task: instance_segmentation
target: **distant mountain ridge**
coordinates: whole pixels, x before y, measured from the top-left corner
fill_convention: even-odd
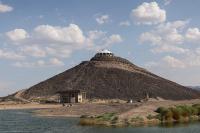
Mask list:
[[[200,86],[187,86],[192,89],[199,90],[200,92]]]

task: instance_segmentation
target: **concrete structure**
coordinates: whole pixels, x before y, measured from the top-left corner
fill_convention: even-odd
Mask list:
[[[81,103],[85,100],[83,99],[86,99],[86,92],[78,90],[68,90],[66,91],[62,91],[58,92],[59,94],[60,103]]]
[[[110,51],[106,49],[103,50],[99,52],[95,55],[96,57],[105,56],[114,56],[114,54]]]

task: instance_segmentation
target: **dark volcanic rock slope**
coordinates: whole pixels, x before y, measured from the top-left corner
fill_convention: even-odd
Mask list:
[[[114,56],[110,57],[106,56],[98,57],[94,56],[90,61],[85,61],[78,65],[62,73],[55,76],[32,87],[27,90],[23,93],[22,97],[29,99],[40,97],[52,96],[56,94],[56,92],[61,91],[72,89],[76,89],[85,90],[88,98],[93,98],[112,99],[117,98],[126,100],[131,99],[137,100],[145,98],[147,93],[151,97],[161,97],[165,99],[179,100],[188,99],[198,98],[200,96],[199,92],[185,87],[178,84],[155,75],[141,68],[122,58]]]

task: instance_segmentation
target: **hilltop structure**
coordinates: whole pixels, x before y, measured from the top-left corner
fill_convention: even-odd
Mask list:
[[[160,97],[164,99],[179,100],[192,99],[199,98],[200,94],[199,92],[188,88],[158,76],[144,69],[133,64],[129,61],[123,58],[115,56],[113,53],[107,50],[99,51],[90,61],[84,61],[78,65],[68,70],[42,82],[31,87],[22,93],[21,96],[25,99],[32,100],[42,98],[51,98],[58,94],[58,92],[63,92],[62,96],[64,96],[64,92],[75,92],[75,90],[79,92],[85,92],[87,99],[111,99],[134,100],[139,100],[147,98],[147,94],[149,98],[155,98]],[[78,102],[78,92],[71,95],[77,95],[74,97],[75,102]],[[70,101],[65,98],[61,98],[66,100],[64,101]]]
[[[95,57],[109,56],[112,57],[115,55],[110,51],[106,49],[105,49],[101,51],[96,54]]]

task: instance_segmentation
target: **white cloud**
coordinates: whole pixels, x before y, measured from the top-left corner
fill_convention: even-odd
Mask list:
[[[167,68],[165,69],[172,68],[176,69],[181,68],[188,69],[199,68],[200,64],[200,54],[198,53],[198,49],[196,49],[196,54],[195,51],[191,51],[191,50],[187,52],[187,53],[182,56],[177,56],[176,58],[172,56],[168,55],[168,56],[163,57],[161,61],[157,61],[156,64],[151,63],[144,66],[148,67],[146,68],[151,68],[155,67],[160,68]]]
[[[25,39],[29,37],[28,33],[23,29],[15,29],[13,30],[6,33],[6,34],[9,39],[13,41],[20,41]]]
[[[139,42],[142,43],[150,43],[152,45],[160,45],[162,41],[162,37],[159,35],[155,34],[152,32],[144,32],[146,33],[142,33],[139,38]]]
[[[144,2],[144,3],[140,5],[135,9],[133,9],[130,16],[134,22],[135,21],[138,24],[145,24],[149,25],[161,23],[165,21],[166,19],[166,12],[165,10],[160,8],[156,2],[149,2],[151,3]]]
[[[129,21],[123,21],[118,24],[121,26],[130,26],[131,25]]]
[[[34,54],[34,56],[38,56],[34,53],[39,52],[39,56],[42,55],[43,57],[44,53],[38,48],[48,50],[47,52],[53,54],[60,52],[61,53],[68,56],[73,51],[77,49],[96,49],[94,48],[98,45],[106,46],[110,46],[110,44],[122,42],[122,40],[121,36],[117,34],[113,34],[109,35],[106,32],[102,31],[92,30],[94,31],[89,31],[88,34],[84,35],[83,32],[79,26],[75,24],[70,24],[69,26],[65,27],[46,25],[40,25],[34,28],[33,32],[29,33],[22,29],[16,29],[12,31],[7,32],[6,34],[14,44],[18,43],[20,39],[21,40],[27,39],[25,40],[27,41],[21,41],[20,44],[27,45],[31,45],[31,48],[30,46],[24,47],[23,46],[22,51],[31,51],[30,53]],[[32,44],[37,44],[38,47],[34,46],[33,48]],[[32,51],[31,49],[32,46]]]
[[[189,21],[175,21],[173,22],[169,22],[162,24],[158,25],[155,29],[155,30],[150,33],[152,33],[161,37],[162,39],[162,43],[175,44],[182,44],[184,40],[184,36],[182,34],[182,29],[185,28],[185,27],[188,22]]]
[[[21,60],[25,59],[25,56],[22,55],[14,52],[13,51],[9,51],[0,49],[0,58],[2,59],[15,60]]]
[[[49,61],[39,60],[35,62],[17,62],[13,64],[13,66],[23,68],[27,68],[42,67],[49,67],[62,66],[65,64],[60,60],[56,58],[50,58],[52,59],[47,60]]]
[[[200,47],[196,49],[195,52],[199,55],[200,55]]]
[[[108,45],[116,43],[119,43],[123,41],[120,35],[118,34],[114,34],[110,36],[109,36],[106,41],[107,46]]]
[[[36,45],[31,45],[33,46],[25,46],[20,48],[20,49],[24,54],[33,56],[34,57],[45,57],[46,56],[46,52],[42,49]]]
[[[91,48],[94,49],[96,51],[110,47],[111,45],[121,43],[123,40],[119,34],[113,34],[107,37],[102,38],[104,39],[98,40],[100,39],[94,40],[92,40],[92,42],[95,41],[95,44],[92,45],[95,45]]]
[[[16,90],[11,87],[13,84],[13,82],[4,80],[1,80],[0,83],[0,97],[7,96],[9,94],[13,94]]]
[[[176,45],[184,44],[183,43],[185,42],[185,38],[183,33],[183,29],[184,29],[188,22],[189,21],[176,21],[172,22],[169,22],[161,24],[157,26],[152,30],[148,32],[142,33],[139,38],[139,42],[143,44],[149,44],[153,46],[153,50],[150,50],[155,53],[169,52],[180,53],[184,53],[188,51],[187,47],[186,49]]]
[[[96,22],[101,25],[102,24],[108,23],[110,19],[109,15],[105,14],[106,15],[97,16],[96,18]]]
[[[122,42],[123,41],[122,37],[118,34],[113,34],[109,36],[108,36],[106,32],[94,30],[95,31],[89,31],[87,39],[85,43],[87,44],[87,49],[91,50],[95,50],[95,51],[110,47],[113,44],[117,44]]]
[[[0,13],[2,13],[9,12],[13,10],[13,7],[0,3]]]
[[[172,32],[172,33],[177,31],[181,31],[182,29],[186,27],[186,25],[191,21],[187,20],[183,21],[182,20],[178,20],[176,21],[163,23],[157,26],[156,28],[158,32],[165,33]]]
[[[167,65],[171,66],[169,67],[178,68],[185,68],[185,65],[182,61],[171,56],[165,56],[163,59],[163,61],[167,63]]]
[[[25,67],[43,67],[45,64],[46,63],[42,60],[40,60],[36,62],[17,62],[12,65],[16,67],[22,67],[20,68]]]
[[[39,19],[43,19],[44,17],[44,15],[39,15],[38,17]]]
[[[72,50],[64,47],[53,47],[55,48],[50,47],[46,47],[45,50],[47,54],[53,56],[61,58],[66,58],[70,57],[70,56],[72,52]]]
[[[188,67],[199,67],[200,65],[200,56],[197,52],[196,54],[195,51],[194,52],[190,52],[190,53],[186,55],[186,57],[182,59],[183,61],[184,63],[185,61],[185,65],[186,63]],[[198,53],[198,49],[196,49],[197,51]]]
[[[185,35],[189,42],[190,41],[199,43],[200,39],[200,32],[199,28],[189,28],[186,33],[186,35]]]
[[[49,64],[52,65],[59,66],[63,66],[65,64],[63,62],[56,58],[52,58],[49,60]]]
[[[169,5],[172,1],[173,0],[164,0],[164,5]]]
[[[7,87],[6,86],[4,83],[0,82],[0,89]]]
[[[146,63],[145,62],[145,66],[146,68],[157,67],[158,66],[158,62],[151,61]]]
[[[15,51],[11,53],[20,53],[18,54],[26,58],[28,60],[21,62],[17,62],[14,66],[20,67],[25,66],[25,67],[34,66],[50,66],[55,63],[62,65],[62,63],[58,61],[62,58],[67,58],[71,56],[71,54],[77,50],[91,50],[95,51],[101,49],[110,47],[113,44],[119,43],[123,41],[119,34],[109,34],[103,31],[94,30],[87,33],[85,35],[79,26],[75,24],[71,24],[65,27],[46,25],[42,25],[36,26],[29,34],[23,29],[16,29],[5,33],[9,40],[9,44],[22,44],[20,45],[11,45],[12,49]],[[55,58],[59,60],[53,59],[49,61],[44,61],[49,58]],[[32,62],[36,58],[40,61]],[[8,55],[10,55],[9,51],[12,51],[10,47],[10,50],[8,49]],[[5,58],[5,52],[1,56]],[[9,58],[13,58],[15,57],[10,56]],[[39,59],[42,58],[42,60]]]
[[[106,32],[95,30],[93,31],[89,31],[88,35],[88,39],[93,40],[98,39],[106,35]]]
[[[163,46],[156,47],[150,50],[154,53],[158,53],[171,52],[179,54],[189,52],[189,49],[187,49],[175,46],[171,45],[161,45]]]
[[[71,24],[67,27],[63,27],[47,25],[41,25],[37,26],[34,30],[37,37],[38,38],[42,40],[44,40],[48,42],[60,43],[69,44],[80,44],[84,43],[85,39],[85,35],[84,37],[82,30],[79,27],[79,26],[75,24]]]
[[[152,63],[146,65],[148,66],[145,67],[154,67],[154,66],[168,69],[169,68],[173,68],[175,69],[182,68],[186,69],[198,67],[200,66],[200,48],[195,45],[192,45],[192,42],[197,43],[200,41],[200,30],[197,28],[189,28],[185,30],[187,25],[190,21],[173,21],[175,22],[171,22],[163,23],[153,28],[153,30],[141,34],[139,38],[139,42],[151,45],[151,47],[150,51],[157,54],[158,53],[173,53],[174,56],[176,53],[176,58],[172,56],[166,56],[161,60],[163,61],[157,61],[156,65]]]

